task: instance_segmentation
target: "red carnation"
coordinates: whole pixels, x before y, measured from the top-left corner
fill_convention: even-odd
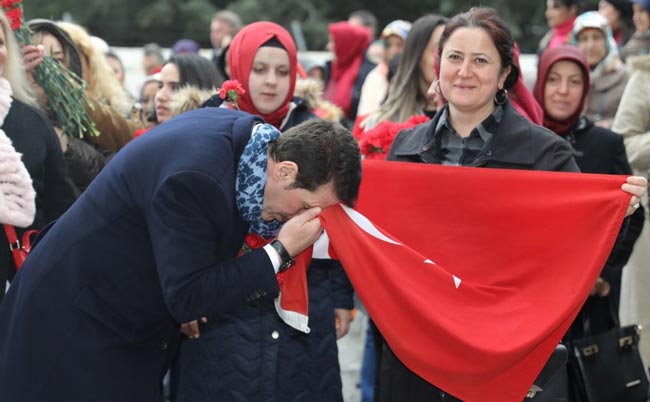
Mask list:
[[[1,4],[3,9],[6,10],[22,3],[22,0],[2,0]]]
[[[221,99],[226,100],[235,108],[239,110],[238,102],[239,96],[245,94],[246,92],[238,80],[226,80],[222,85],[219,89],[218,87],[219,96]]]
[[[15,30],[19,29],[22,25],[22,10],[20,7],[16,7],[10,9],[6,11],[5,12],[6,17],[8,18],[11,24],[11,30]]]
[[[359,142],[361,153],[368,159],[385,159],[392,143],[399,131],[416,126],[429,120],[425,115],[415,115],[405,122],[397,123],[390,121],[385,121],[370,129],[360,134]]]

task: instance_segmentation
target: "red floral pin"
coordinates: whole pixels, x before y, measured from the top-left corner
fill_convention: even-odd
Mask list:
[[[231,106],[239,110],[238,101],[240,96],[246,93],[246,92],[238,80],[226,80],[218,90],[220,99],[228,101]]]

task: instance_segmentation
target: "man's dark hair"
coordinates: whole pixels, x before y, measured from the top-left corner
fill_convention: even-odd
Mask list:
[[[314,191],[331,180],[337,197],[343,203],[351,207],[355,204],[358,194],[361,177],[361,161],[358,143],[349,131],[340,124],[321,120],[309,120],[286,131],[274,142],[269,145],[270,156],[277,162],[286,161],[292,161],[298,165],[298,173],[292,187]]]

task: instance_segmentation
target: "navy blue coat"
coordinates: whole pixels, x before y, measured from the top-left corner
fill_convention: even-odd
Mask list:
[[[235,169],[239,156],[250,136],[252,125],[258,118],[244,113],[225,109],[207,108],[186,113],[156,128],[122,149],[71,208],[46,232],[16,278],[0,310],[0,389],[2,401],[69,402],[106,401],[135,402],[158,400],[161,380],[180,336],[178,324],[236,309],[254,294],[277,297],[278,287],[272,264],[264,250],[257,250],[235,259],[248,227],[239,217],[234,200]]]

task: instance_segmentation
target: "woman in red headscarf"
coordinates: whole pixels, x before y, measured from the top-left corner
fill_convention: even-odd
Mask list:
[[[207,318],[207,322],[200,324],[200,338],[183,340],[172,376],[172,389],[174,402],[200,402],[234,400],[245,400],[251,402],[320,401],[343,402],[341,381],[336,340],[348,333],[353,299],[353,290],[340,264],[333,260],[312,260],[307,271],[307,280],[309,299],[309,333],[303,333],[285,324],[275,311],[274,298],[278,295],[265,295],[230,314]],[[246,92],[238,96],[237,106],[243,111],[263,117],[265,121],[283,131],[305,120],[315,118],[303,100],[293,97],[297,71],[296,47],[289,33],[279,25],[269,22],[256,22],[243,28],[232,40],[228,56],[230,79],[238,81]],[[249,234],[246,239],[246,247],[251,248],[261,247],[269,241]],[[235,107],[232,103],[224,102],[217,93],[203,106]]]
[[[364,63],[365,53],[371,41],[369,32],[362,27],[356,26],[344,21],[329,25],[330,43],[334,57],[325,91],[324,98],[339,106],[343,111],[347,120],[354,121],[358,104],[362,82],[370,69],[366,72],[361,71]],[[355,88],[358,88],[359,93],[354,93]]]
[[[576,46],[562,45],[545,51],[540,58],[537,79],[534,90],[534,96],[544,109],[544,125],[570,142],[576,152],[575,160],[583,173],[619,174],[632,175],[628,162],[622,137],[608,129],[597,126],[586,117],[581,116],[589,90],[590,70],[587,60]],[[593,334],[610,330],[618,320],[618,310],[622,269],[627,262],[634,244],[642,229],[644,220],[643,209],[639,208],[630,218],[630,225],[624,225],[617,242],[590,296],[567,334],[567,339],[585,336],[586,327]]]
[[[256,22],[245,27],[235,36],[230,44],[227,59],[231,80],[238,80],[245,92],[238,97],[237,106],[240,110],[263,117],[266,122],[283,131],[306,120],[315,118],[303,100],[293,97],[298,70],[296,46],[290,34],[283,27],[271,22]],[[217,93],[204,106],[234,107],[222,101]]]

